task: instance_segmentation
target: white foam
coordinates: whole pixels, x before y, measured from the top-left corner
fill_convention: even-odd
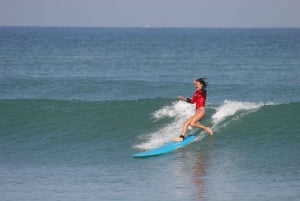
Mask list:
[[[228,117],[235,115],[238,112],[243,111],[247,111],[249,112],[254,111],[258,109],[264,105],[264,103],[260,102],[256,103],[248,102],[242,102],[225,100],[220,106],[216,108],[216,112],[212,115],[212,122],[214,126],[215,127],[224,120]]]
[[[174,118],[173,122],[155,132],[147,134],[146,137],[146,141],[140,144],[134,146],[134,147],[139,149],[146,150],[152,149],[160,146],[168,142],[172,141],[172,139],[176,136],[180,135],[180,133],[182,129],[184,121],[188,118],[193,114],[195,110],[194,108],[195,106],[181,101],[177,101],[170,104],[172,105],[162,107],[162,108],[152,113],[152,117],[156,120],[159,120],[165,118]]]
[[[155,132],[143,135],[144,142],[140,144],[135,145],[134,148],[145,150],[153,149],[171,141],[176,136],[180,135],[183,125],[184,121],[194,114],[195,110],[195,106],[181,101],[177,101],[168,106],[165,106],[151,114],[155,121],[165,118],[174,118],[173,122]],[[225,100],[221,105],[215,108],[216,112],[212,115],[211,120],[213,125],[212,127],[214,131],[221,127],[226,126],[221,123],[228,117],[232,116],[241,111],[245,111],[246,113],[254,111],[264,105],[264,103],[260,102],[259,103],[243,102]],[[196,140],[202,140],[206,134],[202,131]]]
[[[170,117],[173,118],[173,117],[177,118],[188,117],[194,113],[194,105],[188,104],[184,103],[186,102],[179,101],[175,101],[177,102],[173,102],[172,105],[168,106],[164,106],[164,107],[156,111],[152,114],[153,117],[157,119],[161,119],[166,117]]]

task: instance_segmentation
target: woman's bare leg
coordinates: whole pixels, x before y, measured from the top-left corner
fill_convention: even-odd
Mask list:
[[[205,113],[203,112],[197,112],[197,113],[187,120],[184,124],[181,135],[184,136],[185,136],[188,129],[188,126],[190,126],[202,129],[206,131],[209,135],[213,135],[213,133],[212,129],[203,125],[198,122],[202,119],[203,119]],[[183,141],[183,139],[182,137],[178,137],[173,139],[175,140],[173,141],[178,142]]]
[[[183,136],[185,136],[191,121],[192,120],[194,116],[191,117],[187,120],[185,122],[183,126],[183,128],[181,134]],[[179,142],[179,141],[183,141],[183,138],[179,137],[174,138],[174,141]]]
[[[213,135],[213,132],[211,128],[207,127],[202,124],[199,123],[199,122],[202,118],[203,120],[204,114],[203,112],[198,112],[200,113],[196,113],[196,115],[192,118],[190,122],[190,126],[197,128],[199,128],[205,130],[209,135]]]
[[[213,133],[212,129],[203,125],[198,122],[192,122],[190,125],[193,127],[199,128],[205,130],[209,135],[213,135]]]

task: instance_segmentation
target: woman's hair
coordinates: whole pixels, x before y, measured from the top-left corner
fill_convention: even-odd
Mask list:
[[[207,78],[200,78],[194,81],[200,82],[203,86],[203,87],[205,90],[208,84],[207,81],[204,81],[208,79]]]

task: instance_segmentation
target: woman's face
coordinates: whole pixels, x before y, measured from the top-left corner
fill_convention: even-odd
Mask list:
[[[196,90],[198,90],[202,89],[203,85],[199,82],[198,81],[194,81],[194,83]]]

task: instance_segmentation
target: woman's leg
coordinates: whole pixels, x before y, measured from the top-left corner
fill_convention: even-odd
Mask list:
[[[205,130],[209,135],[213,135],[213,133],[212,129],[203,125],[198,122],[192,122],[190,125],[193,127],[199,128]]]
[[[202,129],[206,131],[209,135],[213,135],[213,133],[212,129],[201,124],[199,122],[205,115],[206,114],[202,111],[201,111],[199,112],[198,112],[187,120],[184,124],[181,134],[181,136],[185,136],[188,129],[188,126],[190,126]],[[175,140],[173,141],[178,142],[183,141],[183,138],[181,137],[177,137],[173,139]]]
[[[189,125],[193,127],[199,128],[205,130],[209,135],[213,135],[213,133],[212,129],[203,125],[199,123],[200,119],[201,121],[205,115],[206,114],[202,111],[198,112],[193,116],[193,118],[191,120]]]
[[[187,120],[185,122],[183,126],[182,133],[181,131],[181,136],[185,136],[186,133],[188,129],[188,127],[190,124],[194,116],[191,117]],[[173,141],[178,142],[183,141],[183,138],[181,137],[177,137],[173,139],[175,140]]]
[[[182,130],[181,135],[185,136],[189,126],[194,116],[191,117],[185,122]]]

